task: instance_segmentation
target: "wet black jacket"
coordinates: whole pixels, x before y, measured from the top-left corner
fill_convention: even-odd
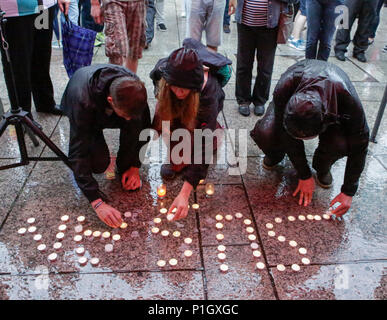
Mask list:
[[[139,135],[142,130],[151,127],[150,113],[148,105],[144,108],[144,112],[141,119],[128,121],[117,116],[110,107],[107,98],[110,86],[113,80],[119,77],[128,76],[138,79],[136,75],[124,67],[107,64],[97,64],[87,67],[81,68],[73,75],[68,84],[61,101],[62,108],[69,119],[70,125],[69,159],[71,163],[77,183],[80,188],[90,202],[94,201],[100,197],[98,185],[92,175],[91,160],[89,157],[90,149],[94,137],[101,133],[104,128],[121,128],[120,142],[125,141],[125,145],[120,147],[120,156],[128,162],[118,169],[120,174],[131,167],[140,167],[139,151],[146,142],[139,142]]]
[[[368,148],[369,134],[369,130],[362,104],[357,94],[355,89],[346,73],[336,65],[324,61],[316,60],[302,60],[289,68],[281,77],[273,93],[273,99],[275,106],[275,121],[278,125],[282,125],[284,112],[287,103],[292,95],[298,92],[313,90],[319,93],[325,109],[325,118],[328,123],[340,125],[346,137],[348,146],[348,156],[345,173],[344,182],[341,191],[347,195],[352,196],[356,193],[360,176],[364,168]],[[306,179],[311,177],[311,172],[308,165],[304,149],[304,142],[290,138],[286,140],[290,145],[287,153],[298,173],[301,179]]]

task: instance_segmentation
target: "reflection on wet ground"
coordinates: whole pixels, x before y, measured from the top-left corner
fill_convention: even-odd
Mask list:
[[[330,201],[340,190],[346,162],[342,160],[333,166],[334,186],[328,190],[317,188],[311,207],[301,208],[292,196],[297,180],[291,164],[286,159],[272,172],[262,169],[262,153],[251,140],[247,141],[248,154],[246,174],[228,175],[232,160],[212,165],[206,182],[215,183],[215,194],[208,198],[204,185],[200,185],[190,200],[189,216],[183,221],[169,222],[159,210],[170,205],[182,183],[181,179],[167,183],[167,195],[162,201],[157,198],[156,189],[162,181],[159,174],[161,162],[149,153],[152,162],[141,169],[143,189],[132,193],[123,192],[117,179],[108,180],[104,174],[97,177],[102,190],[111,198],[112,204],[122,212],[131,212],[124,218],[128,228],[111,230],[100,222],[76,186],[71,173],[61,162],[32,162],[27,166],[1,171],[0,179],[0,299],[287,299],[387,299],[387,238],[386,234],[387,178],[387,120],[384,116],[377,139],[378,144],[371,144],[366,166],[351,210],[342,221],[325,220],[324,216]],[[351,77],[364,105],[369,125],[372,129],[386,83],[387,55],[381,51],[385,44],[382,40],[387,26],[381,23],[375,42],[367,52],[368,63],[364,64],[352,58],[343,63],[331,56],[331,61],[341,66]],[[150,106],[153,114],[155,102],[149,72],[157,61],[181,44],[185,23],[180,17],[181,3],[167,0],[167,15],[179,15],[168,20],[168,33],[156,33],[156,38],[140,63],[138,74],[147,86]],[[224,127],[231,129],[251,129],[257,118],[242,118],[238,115],[234,95],[235,73],[225,90],[227,100],[218,120]],[[63,151],[68,152],[68,119],[34,113],[36,119],[52,139]],[[277,52],[272,89],[285,69],[303,56],[299,52],[281,44]],[[12,127],[0,139],[0,165],[12,163],[18,156],[17,142]],[[67,81],[60,50],[53,50],[52,69],[56,100],[59,100]],[[236,25],[232,24],[232,33],[224,35],[224,45],[219,49],[236,63]],[[239,141],[226,136],[219,150],[238,155]],[[106,129],[105,136],[114,154],[118,147],[118,131]],[[48,156],[52,153],[42,146],[34,149],[27,137],[28,151],[35,156]],[[7,110],[9,106],[3,78],[0,80],[0,96]],[[95,62],[106,62],[103,47],[95,51]],[[316,145],[316,141],[308,141],[306,149],[310,162]],[[106,238],[87,235],[87,230],[112,233]],[[58,254],[51,263],[47,258],[52,252]],[[63,230],[64,238],[58,241],[59,226]],[[387,11],[383,8],[382,21],[387,20]],[[63,215],[69,215],[69,221],[60,221]],[[82,246],[85,252],[81,254],[74,250]],[[17,234],[22,227],[27,229],[23,235]],[[220,271],[221,265],[227,265],[227,272]],[[85,216],[85,222],[77,221],[78,216]],[[93,258],[99,259],[95,266],[91,262]],[[36,220],[30,224],[26,221],[32,217]],[[114,249],[106,253],[109,243]],[[61,242],[61,249],[52,247]],[[78,259],[86,257],[86,264]],[[83,236],[77,243],[76,235]],[[113,241],[113,235],[121,237]],[[192,207],[196,202],[198,209]]]

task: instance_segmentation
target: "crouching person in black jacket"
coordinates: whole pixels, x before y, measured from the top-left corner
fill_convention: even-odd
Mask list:
[[[362,105],[353,85],[343,70],[332,64],[318,60],[303,60],[290,67],[281,77],[273,94],[273,100],[264,118],[258,121],[250,135],[265,154],[263,167],[270,170],[283,159],[286,153],[298,173],[299,179],[298,186],[293,195],[300,194],[299,204],[306,206],[311,202],[315,186],[314,180],[306,158],[303,140],[319,137],[319,145],[315,152],[313,160],[313,167],[316,171],[316,181],[322,188],[330,188],[333,179],[330,171],[332,164],[341,158],[347,156],[347,160],[344,179],[340,194],[332,200],[330,206],[340,203],[338,207],[330,212],[340,217],[347,212],[351,206],[352,198],[357,190],[360,176],[364,168],[368,147],[369,131]]]
[[[139,135],[142,130],[150,127],[151,123],[146,91],[144,85],[135,74],[124,67],[106,64],[104,65],[95,65],[79,69],[69,81],[61,102],[64,112],[68,116],[70,123],[69,157],[77,184],[89,201],[100,219],[108,225],[114,228],[119,227],[122,222],[121,213],[117,210],[104,202],[104,196],[92,174],[102,173],[108,168],[110,161],[110,153],[103,134],[103,128],[120,128],[120,144],[116,162],[118,172],[121,176],[122,187],[126,190],[135,190],[141,186],[139,171],[141,164],[139,153],[140,149],[146,142],[139,142]]]

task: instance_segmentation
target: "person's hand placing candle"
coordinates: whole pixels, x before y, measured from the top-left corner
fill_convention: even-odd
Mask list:
[[[188,214],[188,209],[189,197],[191,192],[193,188],[191,184],[187,182],[184,182],[183,186],[179,194],[175,199],[172,204],[168,212],[168,214],[174,214],[174,216],[172,220],[173,221],[179,220],[185,218]],[[175,213],[171,212],[176,208],[176,212]]]
[[[100,220],[102,221],[109,226],[113,228],[119,228],[123,221],[121,217],[121,213],[117,210],[104,202],[100,199],[97,199],[91,203]]]
[[[298,187],[297,188],[293,194],[294,198],[300,192],[299,205],[301,205],[307,206],[311,203],[313,195],[315,188],[315,182],[313,177],[310,178],[305,180],[303,180],[299,179]]]
[[[141,180],[139,174],[139,168],[133,167],[132,167],[126,171],[125,172],[122,176],[121,183],[122,181],[122,187],[126,190],[135,190],[141,187]]]
[[[352,197],[347,195],[343,193],[341,193],[338,195],[331,201],[330,206],[331,207],[333,207],[335,204],[340,203],[340,205],[335,209],[330,212],[330,215],[335,215],[336,217],[340,217],[344,215],[350,208],[352,203]]]

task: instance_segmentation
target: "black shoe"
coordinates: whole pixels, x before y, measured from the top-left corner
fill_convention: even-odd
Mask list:
[[[226,33],[230,33],[231,32],[230,27],[229,25],[223,25],[223,31]]]
[[[162,31],[163,32],[167,31],[167,28],[164,23],[161,23],[157,25],[158,30]]]
[[[335,57],[339,60],[341,61],[345,61],[346,60],[345,53],[341,51],[339,51],[335,53]]]
[[[271,159],[266,156],[265,156],[262,164],[263,168],[267,170],[273,170],[274,168],[278,163],[278,162],[276,163],[271,160]]]
[[[246,117],[250,115],[250,108],[249,104],[241,104],[240,106],[239,104],[238,110],[241,115],[246,116]]]
[[[329,170],[329,172],[325,174],[320,174],[322,173],[317,172],[316,177],[316,181],[317,183],[320,187],[328,189],[329,188],[332,186],[333,178],[330,172]]]
[[[172,169],[172,165],[170,164],[163,164],[161,167],[160,174],[163,179],[167,180],[171,180],[175,178],[176,176],[176,172]]]
[[[149,41],[149,43],[147,42],[144,47],[145,50],[149,49],[150,45],[151,45]]]
[[[357,59],[359,61],[363,63],[367,62],[367,60],[364,53],[360,52],[362,53],[353,54],[353,57]]]
[[[35,111],[45,113],[56,115],[59,115],[60,116],[64,114],[62,110],[61,111],[61,106],[57,105],[49,109],[40,109]]]
[[[256,116],[260,116],[264,115],[265,111],[265,106],[263,105],[257,105],[259,106],[255,106],[254,109],[254,113]]]

